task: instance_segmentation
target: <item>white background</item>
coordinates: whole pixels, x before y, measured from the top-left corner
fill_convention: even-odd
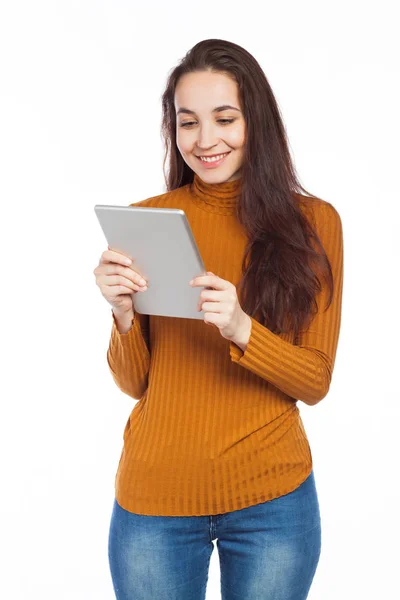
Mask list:
[[[322,552],[309,600],[395,599],[398,592],[399,489],[398,484],[399,357],[399,132],[398,29],[394,14],[395,2],[195,2],[136,3],[118,0],[14,2],[0,6],[0,139],[2,372],[1,377],[1,567],[0,596],[9,600],[111,600],[114,596],[107,555],[107,538],[124,425],[135,402],[114,385],[106,360],[111,327],[111,309],[95,284],[94,269],[107,245],[94,212],[94,204],[128,204],[165,192],[162,168],[161,97],[168,73],[197,41],[214,37],[235,42],[253,54],[266,73],[282,111],[298,173],[306,189],[333,204],[341,215],[344,230],[345,272],[341,334],[330,393],[314,408],[298,402],[312,450],[323,525]],[[218,553],[215,546],[211,561],[206,600],[220,598]]]

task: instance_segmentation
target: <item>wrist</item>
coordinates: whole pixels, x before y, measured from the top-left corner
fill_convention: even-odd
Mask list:
[[[113,310],[114,320],[119,333],[125,334],[129,332],[132,327],[134,320],[134,311],[132,310],[119,312],[118,310]]]
[[[242,326],[236,337],[236,339],[232,340],[243,352],[245,352],[250,338],[252,327],[252,322],[250,317],[246,313],[246,317]]]

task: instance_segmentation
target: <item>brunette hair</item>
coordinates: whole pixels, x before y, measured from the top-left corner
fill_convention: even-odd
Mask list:
[[[194,173],[182,158],[176,143],[176,118],[174,101],[175,91],[179,78],[186,73],[206,71],[223,73],[237,82],[246,128],[244,159],[241,169],[241,188],[236,215],[247,233],[248,241],[242,261],[242,278],[237,287],[237,294],[244,312],[258,318],[259,322],[277,334],[293,331],[295,340],[303,327],[307,327],[318,310],[316,295],[322,289],[320,281],[312,266],[323,274],[330,287],[330,296],[326,309],[330,306],[333,296],[333,279],[331,265],[313,226],[303,213],[299,205],[304,197],[301,192],[315,199],[300,183],[290,155],[288,140],[280,110],[269,83],[261,67],[252,55],[239,45],[221,39],[207,39],[197,43],[168,75],[165,91],[162,95],[162,120],[161,131],[165,147],[163,166],[167,192],[193,182]],[[167,176],[164,168],[169,155]],[[321,252],[315,251],[314,242]]]

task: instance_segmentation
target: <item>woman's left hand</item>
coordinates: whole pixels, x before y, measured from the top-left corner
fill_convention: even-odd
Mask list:
[[[207,272],[207,276],[200,276],[193,279],[192,287],[201,286],[208,286],[215,289],[205,289],[201,292],[198,304],[198,310],[205,310],[204,322],[217,327],[224,338],[232,341],[240,338],[241,332],[248,326],[249,316],[242,310],[237,297],[236,288],[232,283],[217,276],[211,272]]]

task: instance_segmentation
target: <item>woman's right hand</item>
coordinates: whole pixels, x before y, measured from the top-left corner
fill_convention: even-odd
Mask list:
[[[126,260],[130,258],[121,253],[112,250],[109,248],[102,253],[98,266],[93,271],[96,277],[96,284],[98,285],[103,296],[116,311],[123,313],[133,311],[133,306],[132,295],[139,291],[144,291],[148,288],[146,280],[144,285],[141,284],[142,278],[132,267],[127,265]]]

